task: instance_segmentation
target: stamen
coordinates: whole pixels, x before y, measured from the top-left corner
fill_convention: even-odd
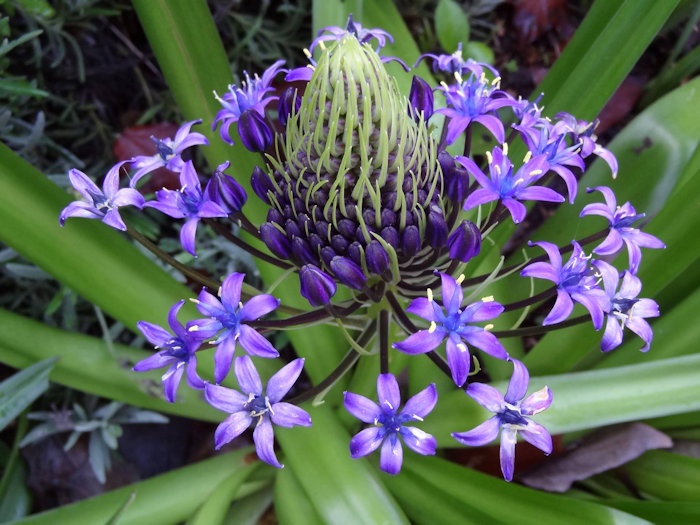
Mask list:
[[[504,155],[508,155],[509,148],[508,143],[503,143],[503,148],[502,146],[503,153]]]
[[[432,302],[433,300],[433,292],[431,288],[428,288],[426,293],[428,300]]]
[[[524,155],[523,159],[523,163],[525,163],[529,162],[532,157],[532,151],[530,150],[529,149],[525,155]]]
[[[429,333],[431,334],[435,332],[437,328],[437,325],[435,321],[431,321],[430,326],[428,330]]]
[[[460,274],[458,278],[456,279],[456,283],[460,286],[465,279],[465,275],[464,274]]]
[[[485,331],[489,331],[493,330],[494,326],[493,324],[489,323],[484,328]]]

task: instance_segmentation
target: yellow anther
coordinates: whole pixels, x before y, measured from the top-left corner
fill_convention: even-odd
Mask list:
[[[487,160],[488,164],[492,164],[493,163],[493,159],[492,155],[490,151],[486,151],[485,153]]]
[[[428,300],[432,302],[433,300],[433,292],[431,288],[428,288],[426,293]]]
[[[485,331],[491,331],[494,327],[494,325],[492,324],[487,324],[484,328]]]
[[[437,328],[437,325],[435,321],[431,321],[428,331],[430,334],[434,333]]]
[[[530,171],[530,175],[534,176],[541,175],[543,172],[544,171],[540,169],[537,169]]]
[[[468,350],[467,346],[462,341],[455,346],[461,351],[459,352],[467,352]]]
[[[490,296],[486,296],[481,299],[483,303],[484,302],[492,302],[494,301],[494,297],[492,295]]]
[[[465,275],[464,274],[460,274],[458,278],[456,279],[456,283],[460,286],[465,279]]]
[[[532,157],[532,151],[530,150],[528,150],[523,159],[523,163],[527,163]]]
[[[509,149],[508,143],[503,143],[503,148],[502,146],[503,154],[507,156]]]

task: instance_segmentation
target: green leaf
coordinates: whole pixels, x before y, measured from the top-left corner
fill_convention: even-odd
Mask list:
[[[221,455],[82,501],[30,516],[17,522],[21,524],[44,525],[53,525],[57,523],[70,523],[74,525],[92,525],[98,523],[106,523],[119,513],[118,525],[141,525],[145,523],[177,523],[186,519],[210,498],[219,485],[231,477],[231,472],[244,469],[247,455],[252,451],[249,447],[230,453]],[[251,492],[243,486],[240,490],[241,495]],[[254,483],[253,488],[258,489],[265,481]]]
[[[649,451],[641,457],[624,466],[633,483],[640,493],[664,500],[696,502],[700,501],[700,459],[665,451]]]
[[[613,507],[648,520],[653,523],[672,523],[676,525],[694,525],[700,522],[700,503],[696,502],[681,502],[635,501],[608,501],[604,504]]]
[[[463,56],[471,58],[476,61],[490,64],[494,64],[494,51],[483,42],[474,41],[470,41],[465,44],[463,51]]]
[[[274,505],[277,516],[281,525],[309,525],[322,524],[323,522],[313,506],[311,504],[309,496],[305,493],[299,482],[294,475],[291,469],[286,468],[280,470],[275,477],[274,498]]]
[[[59,358],[51,357],[36,363],[0,383],[0,430],[4,428],[22,412],[49,387],[48,377]]]
[[[435,13],[435,27],[438,40],[443,49],[450,53],[457,49],[460,43],[464,44],[469,40],[470,30],[470,26],[468,18],[462,6],[453,0],[439,0]]]

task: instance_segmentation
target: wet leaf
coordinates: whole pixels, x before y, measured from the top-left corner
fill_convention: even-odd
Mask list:
[[[671,447],[673,443],[667,435],[647,425],[640,423],[632,423],[603,429],[587,436],[575,447],[544,462],[538,467],[520,478],[521,482],[531,487],[554,492],[566,492],[574,482],[617,467],[638,457],[648,450]]]

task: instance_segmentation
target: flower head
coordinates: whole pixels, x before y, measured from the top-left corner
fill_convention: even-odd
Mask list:
[[[191,127],[202,122],[201,120],[195,120],[184,123],[177,131],[173,139],[169,138],[159,139],[155,137],[150,137],[156,143],[157,154],[152,156],[141,155],[131,159],[132,167],[136,169],[130,182],[130,187],[134,188],[142,177],[160,167],[164,167],[174,172],[181,172],[185,164],[181,156],[184,151],[188,148],[197,145],[208,145],[208,140],[203,134],[190,131]]]
[[[183,374],[186,370],[187,383],[193,388],[200,390],[204,388],[204,383],[196,371],[197,361],[195,353],[199,348],[206,337],[196,333],[188,331],[177,319],[178,313],[185,301],[179,301],[170,310],[168,316],[168,323],[174,335],[158,325],[143,321],[139,321],[137,325],[148,341],[160,350],[155,354],[138,362],[133,368],[134,371],[146,371],[165,367],[169,367],[162,377],[162,381],[166,398],[169,402],[174,403],[177,389]]]
[[[506,481],[511,481],[513,477],[516,439],[519,431],[523,438],[546,454],[550,454],[552,450],[552,439],[546,429],[528,417],[536,414],[548,408],[552,401],[552,392],[547,386],[523,399],[528,389],[529,375],[525,366],[519,361],[513,359],[514,369],[505,397],[493,387],[482,383],[470,383],[465,392],[478,403],[495,415],[472,430],[465,432],[452,433],[453,437],[463,444],[469,446],[482,446],[496,439],[501,433],[500,454],[501,470]]]
[[[182,247],[192,255],[196,255],[195,240],[197,224],[201,218],[224,217],[228,215],[227,211],[218,204],[210,199],[211,191],[202,192],[198,176],[191,161],[187,161],[180,173],[181,188],[177,190],[161,189],[156,192],[157,200],[146,203],[144,207],[152,207],[173,218],[183,218],[187,219],[180,232],[180,239]]]
[[[137,190],[130,188],[119,189],[120,168],[129,161],[121,161],[113,166],[108,172],[105,177],[102,190],[84,173],[76,169],[71,169],[68,174],[72,186],[83,197],[83,201],[75,201],[71,203],[62,210],[59,217],[59,222],[62,227],[68,217],[78,217],[92,219],[99,219],[106,224],[114,228],[125,231],[127,228],[119,213],[119,207],[134,206],[140,210],[143,206],[145,201],[143,197]]]
[[[623,245],[627,247],[628,252],[630,273],[636,274],[641,260],[641,247],[658,249],[665,248],[665,244],[658,238],[650,234],[642,232],[637,228],[633,227],[634,223],[644,218],[645,214],[637,214],[635,208],[628,202],[621,206],[617,206],[616,198],[612,189],[604,186],[587,189],[588,192],[597,191],[602,192],[606,204],[598,203],[587,204],[581,212],[580,216],[591,215],[600,215],[608,220],[610,231],[604,241],[592,251],[599,255],[614,255],[622,249]]]
[[[373,453],[381,444],[380,461],[380,469],[392,475],[398,474],[402,465],[403,451],[399,436],[412,451],[424,455],[435,455],[437,443],[434,437],[415,427],[406,425],[415,421],[422,421],[425,416],[432,411],[437,401],[437,388],[432,384],[408,400],[400,412],[399,408],[401,401],[399,387],[395,377],[390,373],[378,375],[377,384],[378,404],[363,396],[350,392],[344,392],[344,406],[353,416],[366,423],[374,425],[359,432],[350,440],[350,450],[352,458],[358,458]]]
[[[643,298],[638,298],[642,285],[640,279],[628,271],[623,272],[621,280],[616,268],[603,261],[595,261],[595,265],[599,270],[603,280],[604,289],[610,300],[607,316],[606,327],[601,342],[601,350],[605,352],[612,350],[621,344],[623,339],[623,330],[626,326],[643,340],[644,344],[640,351],[646,352],[649,348],[653,337],[652,329],[645,318],[660,316],[658,304],[651,299]]]
[[[574,307],[574,301],[583,305],[590,313],[594,328],[598,331],[602,326],[605,312],[608,305],[608,298],[606,294],[599,286],[599,276],[595,267],[590,264],[590,256],[586,256],[579,244],[574,241],[572,255],[566,264],[562,265],[562,259],[558,247],[551,243],[542,241],[528,244],[539,246],[544,249],[550,259],[550,263],[540,261],[529,264],[521,272],[521,276],[539,278],[549,280],[555,283],[557,287],[557,298],[555,304],[550,312],[543,321],[543,325],[555,324],[563,321],[570,315]]]
[[[489,298],[471,304],[462,309],[463,292],[460,285],[461,279],[457,281],[448,274],[441,273],[443,307],[439,306],[433,298],[432,290],[428,290],[427,298],[415,298],[405,310],[431,322],[428,330],[420,330],[401,342],[394,343],[393,347],[405,353],[412,354],[425,353],[437,348],[445,339],[448,364],[455,384],[460,386],[465,383],[470,370],[471,358],[466,342],[497,358],[508,359],[508,354],[496,337],[485,328],[470,324],[493,319],[503,312],[503,306]]]
[[[260,377],[251,359],[247,355],[235,359],[234,370],[241,392],[221,386],[209,384],[205,384],[205,397],[208,403],[218,409],[230,414],[215,430],[215,445],[217,449],[242,434],[251,424],[255,423],[253,438],[257,454],[265,462],[277,468],[282,468],[274,452],[274,439],[273,424],[287,428],[298,426],[311,426],[311,418],[306,411],[295,405],[281,401],[296,381],[302,371],[304,359],[296,359],[283,367],[270,378],[264,392]]]
[[[507,156],[507,149],[505,145],[503,149],[495,147],[492,152],[487,152],[487,157],[489,168],[489,176],[486,176],[471,158],[458,156],[457,160],[476,180],[481,186],[468,196],[464,204],[464,209],[469,210],[479,205],[498,200],[508,209],[514,222],[519,223],[526,217],[526,207],[519,201],[532,200],[550,202],[561,202],[565,200],[559,193],[547,187],[534,185],[547,171],[548,166],[545,156],[541,155],[528,159],[514,174],[512,163]]]
[[[244,71],[246,80],[242,82],[240,87],[232,84],[228,86],[229,92],[220,97],[214,92],[217,99],[223,107],[217,114],[214,120],[212,130],[216,128],[221,122],[220,136],[222,140],[228,144],[233,145],[233,141],[229,132],[230,125],[237,123],[246,112],[256,112],[259,117],[264,117],[266,105],[279,97],[267,95],[273,90],[271,82],[280,70],[285,61],[280,59],[266,70],[261,78],[256,75],[252,78]],[[252,130],[244,130],[242,136],[249,132],[256,136],[266,135],[260,128],[261,120],[256,119],[249,124],[259,126]],[[239,122],[239,132],[241,131]]]
[[[280,301],[269,294],[261,294],[252,298],[244,304],[241,300],[241,291],[244,274],[234,272],[223,281],[218,298],[203,289],[195,302],[200,313],[207,315],[209,319],[200,319],[190,322],[188,326],[188,330],[198,332],[208,337],[219,334],[212,343],[217,345],[214,357],[215,367],[214,375],[217,383],[223,381],[231,367],[237,343],[250,355],[265,358],[276,358],[279,354],[269,341],[246,323],[258,319],[276,309]]]
[[[495,77],[499,77],[498,71],[489,64],[477,62],[471,58],[464,59],[463,54],[462,43],[460,42],[456,51],[451,54],[441,54],[437,55],[428,53],[421,55],[415,65],[416,67],[420,61],[429,57],[432,61],[432,68],[434,72],[441,71],[453,75],[456,73],[462,76],[472,74],[478,78],[483,77],[484,69],[488,69]]]

